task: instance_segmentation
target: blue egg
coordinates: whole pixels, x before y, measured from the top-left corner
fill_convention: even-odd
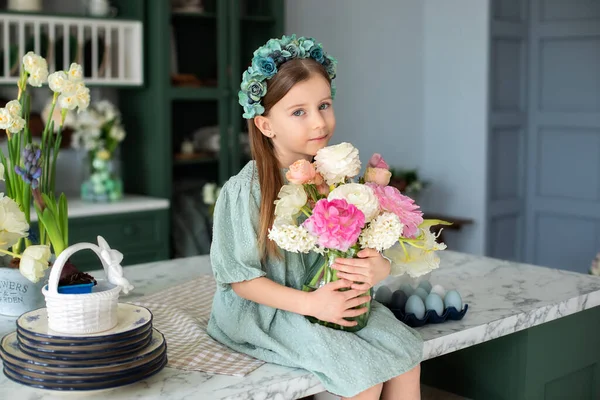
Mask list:
[[[428,281],[421,281],[418,286],[419,287],[423,288],[427,293],[430,293],[432,289],[432,284]]]
[[[449,290],[446,294],[444,300],[444,304],[446,308],[453,307],[457,309],[455,310],[461,311],[462,309],[462,300],[460,294],[455,290]]]
[[[408,299],[405,306],[405,314],[414,314],[417,319],[422,319],[425,314],[425,306],[423,300],[417,295],[411,295]]]
[[[377,289],[375,293],[375,300],[385,305],[389,304],[392,298],[392,292],[388,286],[384,285]]]
[[[419,288],[415,289],[414,294],[419,296],[424,302],[428,295],[427,291],[421,287],[417,287]]]
[[[425,304],[426,310],[433,310],[438,314],[436,315],[440,316],[443,314],[444,307],[444,303],[442,299],[438,294],[434,293],[430,293],[427,297],[425,301]]]
[[[411,285],[407,283],[404,283],[400,285],[399,290],[401,290],[409,297],[414,293],[414,289]]]

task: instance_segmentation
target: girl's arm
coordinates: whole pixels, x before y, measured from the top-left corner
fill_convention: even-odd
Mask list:
[[[265,277],[261,277],[247,281],[231,283],[232,288],[237,295],[245,299],[274,308],[292,312],[303,315],[310,315],[311,310],[309,293],[299,290],[281,285]]]

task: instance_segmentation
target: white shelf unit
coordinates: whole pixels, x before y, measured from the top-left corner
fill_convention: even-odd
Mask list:
[[[57,70],[68,70],[71,63],[76,62],[83,66],[87,86],[143,86],[143,22],[102,19],[46,16],[15,14],[0,14],[0,84],[16,83],[20,72],[22,56],[31,50],[47,59],[50,74]]]

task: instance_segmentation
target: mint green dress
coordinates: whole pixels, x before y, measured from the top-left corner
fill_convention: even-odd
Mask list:
[[[253,160],[223,186],[215,206],[213,239],[210,257],[217,286],[207,331],[214,339],[235,350],[265,361],[285,366],[302,368],[315,374],[329,392],[339,396],[351,397],[375,385],[393,378],[410,370],[422,361],[423,341],[416,331],[397,320],[387,308],[373,300],[371,314],[366,327],[355,333],[341,331],[311,323],[302,315],[265,306],[239,297],[229,284],[264,276],[280,284],[300,290],[305,280],[305,271],[320,259],[312,253],[307,255],[285,252],[284,260],[261,265],[257,244],[257,231],[259,216],[260,190]]]

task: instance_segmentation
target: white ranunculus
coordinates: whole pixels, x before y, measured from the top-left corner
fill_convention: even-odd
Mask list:
[[[310,251],[315,249],[317,238],[309,233],[304,227],[286,223],[286,220],[276,219],[276,220],[268,235],[269,239],[274,241],[281,248],[287,251],[297,253],[309,253]]]
[[[11,100],[6,104],[5,108],[7,109],[11,116],[16,117],[21,117],[22,113],[22,108],[21,103],[17,100]]]
[[[398,242],[403,230],[404,226],[397,215],[393,213],[385,212],[373,220],[366,229],[363,230],[359,238],[360,243],[362,248],[372,248],[379,251],[383,251],[388,249]]]
[[[344,142],[340,144],[326,147],[319,150],[315,157],[315,163],[317,171],[322,175],[328,185],[344,182],[346,177],[354,177],[360,172],[361,164],[359,157],[359,153],[357,149],[349,143]]]
[[[28,224],[26,221],[24,213],[20,210],[19,205],[12,199],[0,193],[0,248],[5,250],[17,243],[20,238],[27,237],[29,228]]]
[[[49,86],[52,91],[58,93],[62,93],[66,89],[71,88],[67,85],[68,81],[69,83],[67,74],[63,71],[57,71],[49,75],[48,80]]]
[[[48,269],[48,264],[51,254],[49,246],[45,245],[31,245],[26,248],[21,256],[19,268],[22,275],[34,283],[38,282],[45,274],[44,270]]]
[[[328,200],[330,201],[334,199],[344,199],[349,203],[355,205],[365,216],[365,223],[368,223],[379,214],[379,202],[372,188],[363,184],[353,183],[341,185],[328,194]]]
[[[305,191],[302,185],[289,184],[282,187],[278,195],[278,200],[275,201],[275,216],[290,222],[300,213],[302,208],[306,203],[308,199]]]

